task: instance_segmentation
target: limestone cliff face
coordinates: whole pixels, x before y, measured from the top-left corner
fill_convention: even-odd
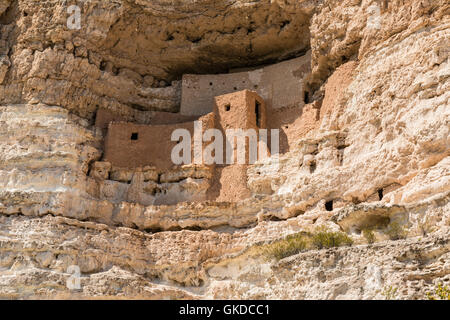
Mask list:
[[[193,299],[212,298],[259,299],[379,299],[388,295],[389,288],[397,288],[395,299],[424,299],[437,283],[450,282],[450,64],[450,6],[445,0],[409,1],[333,0],[245,1],[168,1],[82,1],[81,30],[67,29],[67,5],[58,1],[0,0],[0,298],[66,298],[108,297]],[[302,112],[289,119],[289,110],[278,116],[290,148],[277,159],[273,157],[249,167],[247,183],[253,197],[233,203],[201,202],[164,206],[139,204],[135,191],[150,172],[114,172],[121,184],[106,183],[102,164],[104,133],[93,125],[98,108],[111,110],[140,123],[157,111],[178,112],[180,103],[180,81],[182,73],[219,73],[235,68],[263,65],[306,54],[310,49],[311,71],[307,80],[308,98]],[[257,248],[295,233],[310,232],[321,226],[347,233],[354,241],[353,246],[306,251],[278,261],[267,257]],[[188,167],[182,172],[173,172],[166,179],[168,184],[181,180],[186,184],[167,188],[201,188],[205,174]],[[68,267],[75,265],[81,269],[80,290],[67,288]],[[121,191],[129,201],[117,201],[102,195]],[[389,235],[389,225],[402,228],[402,240]],[[363,230],[374,230],[376,242],[368,245]]]

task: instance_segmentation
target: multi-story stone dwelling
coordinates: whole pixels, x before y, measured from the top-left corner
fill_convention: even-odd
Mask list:
[[[114,201],[131,201],[146,205],[155,204],[173,204],[184,202],[213,200],[218,201],[235,201],[247,198],[252,194],[247,186],[247,166],[269,155],[271,151],[276,153],[286,151],[288,145],[285,131],[288,127],[282,128],[283,114],[286,108],[301,111],[305,103],[303,82],[309,68],[308,59],[302,57],[263,68],[220,75],[185,75],[182,79],[180,113],[154,112],[149,120],[131,121],[117,113],[102,108],[97,112],[96,125],[104,130],[105,140],[103,161],[95,164],[91,174],[99,176],[98,171],[102,172],[104,181],[100,184],[99,197]],[[183,150],[187,160],[178,164],[173,158],[181,143],[189,146]],[[213,161],[206,159],[204,152],[212,148]],[[180,129],[187,133],[186,137],[174,136]],[[276,142],[272,140],[271,129],[277,129]]]

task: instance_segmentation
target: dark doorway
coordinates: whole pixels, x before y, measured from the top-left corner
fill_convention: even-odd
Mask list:
[[[261,127],[261,105],[256,99],[255,101],[255,107],[256,121],[256,125],[259,127]]]
[[[383,189],[379,189],[378,191],[378,195],[380,202],[383,198]]]
[[[333,201],[331,200],[332,201],[328,201],[325,203],[325,207],[327,211],[332,211],[333,209]]]
[[[309,97],[309,93],[308,91],[304,91],[304,102],[305,104],[309,104],[310,102]]]

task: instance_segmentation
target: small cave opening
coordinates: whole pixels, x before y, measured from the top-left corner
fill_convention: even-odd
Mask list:
[[[188,39],[191,43],[195,44],[200,42],[202,39],[201,37],[195,37],[197,38],[189,39]]]
[[[283,219],[281,219],[275,216],[271,215],[270,215],[268,220],[271,221],[277,222],[279,221],[283,221]]]
[[[105,61],[101,61],[100,65],[100,69],[101,71],[105,71],[106,70],[107,62]]]
[[[225,111],[230,111],[231,110],[231,106],[232,105],[228,104],[226,105],[225,106]]]
[[[288,20],[286,20],[282,22],[280,26],[280,29],[282,29],[289,25],[290,23],[290,21]]]
[[[381,188],[382,189],[378,189],[377,194],[378,192],[378,197],[380,201],[382,200],[384,195],[383,194],[383,189]]]
[[[305,104],[309,104],[310,102],[309,92],[308,91],[304,91],[304,102]]]
[[[310,173],[314,173],[316,169],[316,162],[314,161],[312,162],[311,163],[309,168],[310,172]]]
[[[131,140],[133,141],[137,141],[138,139],[138,133],[132,133],[131,136]]]
[[[329,200],[331,201],[327,201],[325,204],[325,209],[328,211],[333,211],[333,200]]]

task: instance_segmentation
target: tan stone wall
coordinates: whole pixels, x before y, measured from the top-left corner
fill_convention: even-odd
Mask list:
[[[216,176],[215,177],[216,179],[212,182],[218,185],[214,186],[219,190],[218,194],[214,196],[216,196],[213,200],[220,202],[234,202],[245,199],[251,196],[251,192],[247,185],[247,165],[241,165],[236,164],[228,166],[222,167],[217,167],[215,171]]]
[[[215,98],[214,112],[221,126],[221,129],[251,129],[266,128],[266,105],[263,99],[255,92],[247,90],[244,90],[239,92],[223,95]],[[255,110],[256,102],[259,102],[260,126],[257,125],[256,113]]]
[[[194,121],[184,123],[165,125],[141,125],[123,122],[114,122],[109,124],[105,145],[105,149],[104,160],[109,162],[114,166],[118,167],[131,168],[147,166],[155,166],[160,170],[164,170],[174,166],[171,160],[171,153],[177,142],[171,141],[171,136],[174,130],[179,129],[185,129],[189,131],[193,140],[194,128]],[[198,119],[203,122],[203,130],[214,127],[214,116],[212,113]],[[138,133],[138,140],[130,140],[133,133]]]
[[[218,125],[218,129],[222,130],[224,137],[224,147],[226,142],[226,138],[225,131],[228,129],[240,129],[245,130],[250,129],[254,129],[258,139],[259,137],[259,129],[263,129],[266,128],[267,117],[266,116],[266,105],[263,99],[255,92],[244,90],[239,92],[223,95],[215,98],[214,113],[216,117]],[[259,104],[259,126],[257,125],[257,121],[255,109],[256,105],[256,100]],[[249,151],[248,140],[247,138],[246,153],[246,163],[249,163]],[[234,146],[235,154],[234,160],[237,164],[237,149],[235,144]]]
[[[184,115],[201,115],[206,114],[212,111],[214,104],[214,98],[218,96],[246,89],[256,91],[265,101],[268,109],[292,106],[297,106],[302,107],[304,104],[304,78],[310,71],[310,52],[304,56],[283,62],[252,71],[217,75],[184,75],[182,83],[182,96],[180,113]]]
[[[266,106],[265,102],[256,92],[247,90],[237,92],[215,97],[214,110],[218,127],[224,133],[224,149],[225,147],[225,130],[230,129],[255,129],[258,138],[258,129],[262,129],[266,128]],[[247,169],[248,165],[237,164],[237,146],[234,145],[234,164],[225,166],[219,166],[215,168],[214,178],[212,182],[212,187],[210,193],[211,200],[230,202],[238,201],[249,197],[251,193],[247,185]],[[255,111],[256,101],[259,103],[260,120],[258,125]],[[246,163],[249,161],[249,142],[247,139],[245,151]]]

